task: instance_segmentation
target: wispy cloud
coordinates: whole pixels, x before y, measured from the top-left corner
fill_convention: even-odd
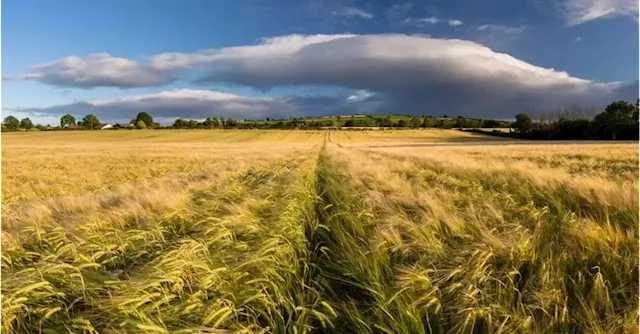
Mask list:
[[[366,90],[358,90],[352,95],[348,96],[346,100],[349,101],[356,102],[363,101],[375,95],[375,94]]]
[[[639,8],[639,4],[638,0],[564,0],[557,6],[564,17],[567,26],[573,26],[585,23],[597,19],[610,18],[618,16],[627,16],[638,17]]]
[[[428,25],[433,25],[441,23],[445,23],[451,26],[459,26],[464,24],[463,21],[455,19],[445,19],[432,16],[433,17],[417,18],[405,18],[402,23],[406,25],[411,25],[421,27]]]
[[[372,19],[374,16],[373,14],[363,9],[355,7],[345,7],[338,10],[332,11],[331,10],[331,14],[338,16],[346,17],[351,18]]]
[[[422,26],[429,24],[429,25],[433,25],[438,23],[442,20],[441,19],[434,17],[428,17],[424,18],[404,18],[403,23],[407,25]]]
[[[575,38],[575,41],[578,42],[582,42],[583,40],[583,38],[579,36]]]
[[[497,24],[486,24],[478,26],[477,30],[482,31],[497,33],[509,34],[513,35],[514,34],[519,34],[525,31],[527,27],[523,26],[520,26],[516,27]]]

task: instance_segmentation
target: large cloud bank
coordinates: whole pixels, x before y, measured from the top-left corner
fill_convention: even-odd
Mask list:
[[[216,99],[215,108],[244,115],[258,115],[275,116],[326,113],[335,110],[361,112],[436,114],[508,118],[525,109],[553,109],[573,104],[600,107],[615,99],[635,100],[638,95],[638,81],[601,83],[574,77],[565,72],[536,66],[470,41],[390,34],[382,35],[293,35],[264,39],[255,45],[206,50],[195,53],[169,53],[154,55],[144,62],[113,57],[107,54],[92,55],[86,58],[70,57],[52,63],[36,66],[26,75],[5,77],[12,80],[35,80],[58,86],[86,88],[107,86],[124,88],[147,86],[161,86],[174,80],[187,70],[197,73],[196,83],[203,85],[214,84],[233,84],[252,87],[265,91],[278,86],[324,85],[369,92],[364,98],[350,100],[346,97],[326,98],[247,98],[237,97],[255,108],[250,111],[245,108],[230,108]],[[163,101],[146,105],[159,113],[173,109],[168,117],[187,116],[179,113],[181,105],[185,111],[201,103],[198,90],[181,90],[130,99],[144,101]],[[129,100],[111,101],[109,106],[114,113],[131,104]],[[260,112],[256,112],[255,105],[260,105]]]

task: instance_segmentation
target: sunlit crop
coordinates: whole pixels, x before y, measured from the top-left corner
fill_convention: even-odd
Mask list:
[[[630,333],[638,331],[638,143],[518,143],[451,130],[330,131],[125,130],[121,131],[2,133],[2,331],[8,333],[92,332],[97,333],[492,333]]]

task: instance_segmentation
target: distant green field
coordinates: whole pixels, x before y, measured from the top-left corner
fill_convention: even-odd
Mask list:
[[[425,116],[419,115],[412,115],[390,114],[377,114],[367,116],[376,119],[389,117],[393,122],[396,122],[400,120],[404,120],[407,121],[414,117],[421,118]],[[427,116],[427,117],[435,119],[448,119],[448,118],[432,116]]]
[[[417,116],[398,115],[386,114],[382,114],[380,115],[371,115],[371,118],[378,119],[383,118],[387,118],[387,117],[393,122],[397,122],[401,120],[409,121],[412,117],[416,117]]]
[[[368,115],[332,115],[331,116],[311,117],[307,118],[303,118],[299,119],[308,122],[313,122],[311,121],[322,122],[329,122],[336,119],[340,119],[338,125],[341,126],[348,120],[353,118],[354,119],[375,118]],[[281,121],[288,122],[291,120],[287,119],[285,120],[253,120],[239,121],[242,123],[247,123],[268,124],[276,124]]]

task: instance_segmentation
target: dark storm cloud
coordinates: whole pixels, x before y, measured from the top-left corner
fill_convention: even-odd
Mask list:
[[[210,62],[211,72],[199,81],[231,83],[264,89],[287,85],[328,85],[367,90],[386,96],[387,113],[402,110],[407,113],[444,112],[467,116],[498,117],[511,117],[520,110],[528,109],[557,108],[572,104],[593,105],[599,107],[616,98],[631,100],[637,98],[637,83],[599,83],[572,77],[567,73],[535,66],[469,41],[437,39],[402,35],[369,35],[365,36],[326,36],[320,41],[318,37],[290,36],[266,41],[261,45],[225,50],[224,55]]]

